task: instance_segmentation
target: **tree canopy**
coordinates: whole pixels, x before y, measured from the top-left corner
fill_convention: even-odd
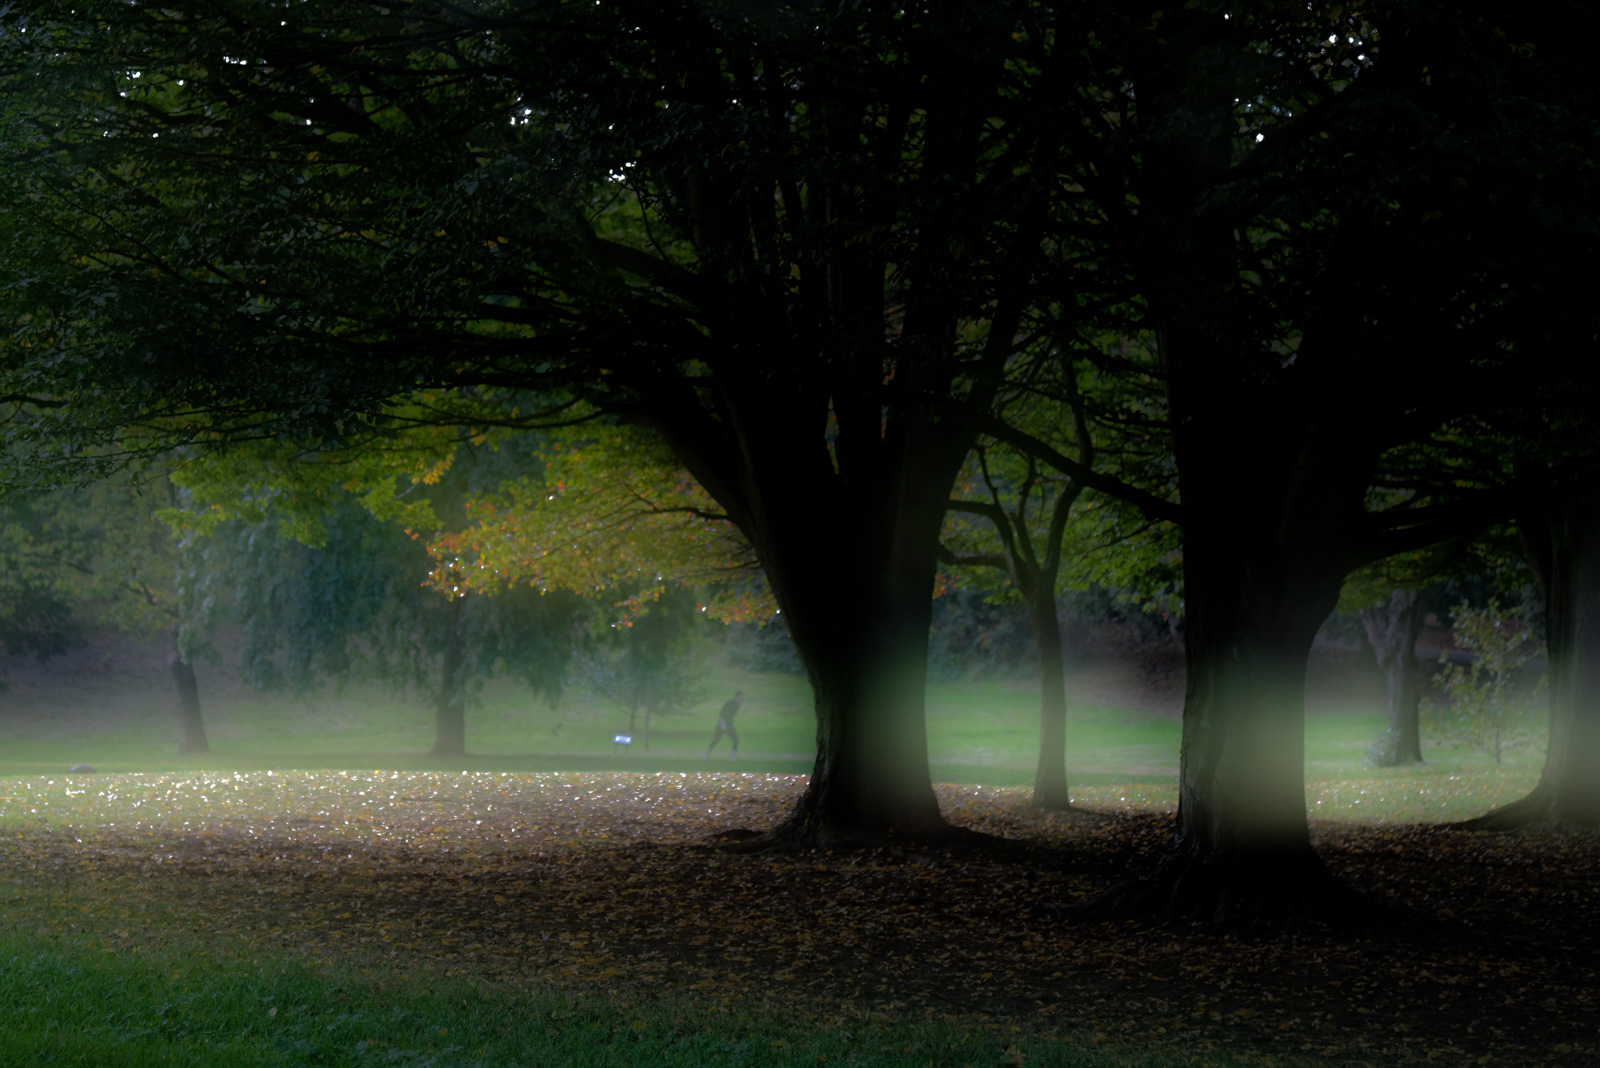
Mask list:
[[[810,788],[777,838],[822,841],[943,828],[928,778],[922,708],[928,605],[949,491],[980,432],[1181,529],[1191,702],[1186,710],[1180,860],[1153,894],[1179,913],[1233,909],[1240,872],[1273,871],[1263,895],[1316,871],[1305,828],[1299,701],[1306,649],[1350,570],[1475,529],[1517,510],[1519,487],[1477,462],[1486,431],[1587,404],[1594,382],[1528,372],[1553,346],[1594,345],[1587,279],[1566,265],[1592,262],[1596,95],[1580,45],[1594,13],[1568,4],[1479,16],[1412,3],[1191,5],[1144,14],[1105,4],[800,5],[501,3],[134,6],[109,1],[27,8],[4,37],[9,149],[25,162],[4,183],[8,225],[30,237],[7,253],[5,383],[14,482],[97,457],[264,438],[359,445],[435,423],[483,431],[615,418],[650,428],[750,545],[788,622],[817,695],[818,757]],[[1068,351],[1118,384],[1084,406],[1169,441],[1177,477],[1093,470],[1002,414]],[[1594,447],[1576,441],[1549,460],[1555,482],[1592,468]],[[1133,380],[1161,383],[1157,404],[1128,401]]]

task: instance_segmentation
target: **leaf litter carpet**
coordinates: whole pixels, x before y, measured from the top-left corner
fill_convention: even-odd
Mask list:
[[[32,896],[65,904],[54,925],[94,936],[108,952],[135,952],[174,931],[398,973],[437,972],[635,997],[655,993],[717,1004],[761,1005],[818,1019],[918,1013],[999,1024],[1102,1047],[1379,1063],[1600,1064],[1596,970],[1600,965],[1600,838],[1590,835],[1488,836],[1417,825],[1316,822],[1313,835],[1330,868],[1368,895],[1433,920],[1410,931],[1340,933],[1312,925],[1236,935],[1150,922],[1077,922],[1066,908],[1154,866],[1172,833],[1170,812],[1114,809],[1074,816],[1031,811],[1025,790],[943,785],[940,802],[952,822],[1025,843],[1012,853],[800,852],[735,856],[707,845],[729,828],[767,828],[786,815],[805,779],[761,774],[274,773],[89,776],[0,780],[0,916],[15,924]]]

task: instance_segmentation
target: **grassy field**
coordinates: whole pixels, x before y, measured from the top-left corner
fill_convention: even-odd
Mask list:
[[[14,931],[0,934],[0,1061],[16,1068],[42,1064],[110,1068],[182,1065],[271,1066],[330,1065],[479,1066],[628,1066],[649,1064],[747,1066],[1014,1064],[1087,1068],[1129,1063],[1014,1026],[964,1027],[939,1020],[840,1019],[823,1026],[769,1012],[716,1009],[674,999],[578,996],[547,988],[506,988],[455,978],[376,974],[375,969],[311,964],[297,956],[199,939],[174,939],[156,953],[107,955],[98,939],[88,936],[42,936]],[[1151,1058],[1146,1064],[1183,1063],[1177,1058]]]
[[[243,690],[213,668],[206,710],[212,753],[182,758],[174,751],[171,700],[163,677],[14,688],[0,698],[0,775],[51,775],[83,762],[105,772],[135,771],[339,769],[542,771],[550,770],[699,771],[720,703],[738,689],[746,696],[738,721],[742,746],[737,770],[793,775],[809,772],[814,736],[809,687],[801,676],[717,670],[702,705],[655,723],[647,750],[638,730],[631,748],[615,746],[611,737],[628,726],[623,712],[569,698],[552,709],[509,683],[491,681],[468,716],[468,758],[432,759],[432,712],[425,700],[362,687],[300,699]],[[1543,761],[1537,749],[1513,752],[1499,768],[1484,753],[1426,744],[1423,767],[1380,771],[1363,768],[1365,749],[1385,726],[1378,709],[1357,703],[1320,701],[1306,720],[1306,765],[1312,814],[1328,818],[1435,819],[1471,816],[1488,796],[1515,795]],[[1031,782],[1037,750],[1037,684],[1025,681],[935,683],[929,687],[927,728],[932,776],[936,782],[1013,787]],[[1144,708],[1073,701],[1069,710],[1068,770],[1077,795],[1092,803],[1159,806],[1173,802],[1181,727],[1175,714]],[[733,768],[726,739],[708,764]]]
[[[469,758],[434,761],[428,705],[361,688],[300,702],[213,685],[207,714],[213,753],[178,757],[161,677],[14,686],[0,702],[0,1065],[783,1065],[1136,1066],[1442,1062],[1583,1063],[1594,1047],[1556,1041],[1549,1061],[1454,1036],[1447,1016],[1384,1036],[1351,1004],[1348,1024],[1285,997],[1303,967],[1292,944],[1276,966],[1199,935],[1062,929],[1050,898],[1082,899],[1124,868],[1060,877],[1026,866],[868,864],[845,857],[781,857],[725,865],[696,852],[704,836],[732,825],[770,826],[802,787],[812,736],[808,689],[801,677],[721,671],[704,706],[660,724],[649,751],[609,743],[626,724],[615,711],[574,702],[546,709],[505,686],[489,686],[469,717]],[[1032,813],[1025,802],[1035,756],[1037,687],[1026,682],[964,682],[930,686],[928,726],[933,775],[952,821],[1049,847],[1052,856],[1149,858],[1175,805],[1179,721],[1167,711],[1078,701],[1070,707],[1069,766],[1076,801],[1108,823]],[[1307,719],[1308,807],[1329,860],[1356,880],[1407,826],[1464,818],[1522,795],[1537,777],[1540,754],[1522,752],[1500,767],[1475,752],[1429,746],[1423,767],[1371,771],[1361,758],[1383,721],[1374,709],[1330,701]],[[741,762],[701,759],[719,703],[742,688]],[[1538,891],[1459,885],[1452,868],[1434,880],[1457,914]],[[1336,945],[1318,954],[1358,999],[1368,949]],[[897,901],[939,901],[919,927]],[[1534,865],[1511,857],[1483,869],[1518,873]],[[819,923],[833,934],[829,951],[808,939]],[[1442,975],[1454,951],[1419,967]],[[63,774],[80,761],[96,766],[94,777]]]
[[[982,1023],[887,1015],[842,1017],[821,1021],[672,999],[583,997],[547,989],[509,989],[447,977],[378,976],[372,969],[309,965],[301,958],[248,947],[230,952],[206,941],[175,941],[158,953],[108,958],[93,938],[0,935],[0,1063],[95,1068],[153,1068],[180,1065],[262,1068],[393,1065],[439,1068],[538,1068],[567,1065],[624,1068],[646,1065],[800,1068],[833,1064],[867,1068],[923,1068],[934,1064],[971,1068],[1147,1068],[1330,1065],[1326,1058],[1178,1051],[1131,1052],[1100,1048],[1095,1035],[1041,1031],[1018,1019]]]

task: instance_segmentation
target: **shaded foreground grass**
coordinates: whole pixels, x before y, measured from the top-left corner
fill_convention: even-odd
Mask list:
[[[690,1065],[908,1065],[964,1063],[1084,1066],[1126,1063],[1012,1026],[971,1027],[943,1020],[842,1018],[820,1027],[812,1021],[669,998],[582,996],[546,987],[505,988],[427,974],[378,977],[371,969],[316,965],[286,954],[177,936],[152,953],[108,955],[94,937],[15,932],[0,934],[0,1063],[16,1067],[41,1064],[114,1068],[162,1065],[309,1065],[504,1066],[685,1064]]]
[[[1432,919],[1426,934],[1389,931],[1368,941],[1307,929],[1248,939],[1141,924],[1073,924],[1064,909],[1151,865],[1170,835],[1170,816],[1151,790],[1135,812],[1106,807],[1096,820],[1031,812],[1023,790],[942,786],[941,804],[954,821],[1029,843],[1021,857],[824,853],[742,857],[705,850],[705,837],[733,826],[765,826],[793,803],[801,779],[758,775],[455,775],[379,772],[0,779],[0,1063],[28,1064],[40,1049],[66,1064],[82,1042],[106,1043],[86,1064],[187,1063],[517,1064],[790,1063],[1152,1065],[1254,1063],[1596,1063],[1597,843],[1594,837],[1506,838],[1395,824],[1317,822],[1316,841],[1333,869],[1368,894]],[[1402,811],[1411,784],[1396,780],[1343,803]]]

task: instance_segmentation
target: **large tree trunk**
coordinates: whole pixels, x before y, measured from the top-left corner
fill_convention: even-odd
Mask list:
[[[1212,396],[1208,416],[1182,420],[1195,398],[1177,396],[1173,405],[1185,512],[1184,559],[1186,696],[1183,717],[1177,831],[1172,852],[1153,877],[1097,902],[1090,912],[1142,913],[1228,924],[1261,917],[1306,915],[1342,919],[1367,906],[1330,874],[1311,847],[1305,800],[1304,755],[1304,687],[1308,658],[1317,630],[1334,607],[1352,561],[1367,471],[1360,453],[1351,454],[1312,421],[1293,428],[1238,403]]]
[[[1380,767],[1423,761],[1420,749],[1419,710],[1421,691],[1421,669],[1416,654],[1416,642],[1421,629],[1420,591],[1415,589],[1394,590],[1386,602],[1361,610],[1360,614],[1365,630],[1387,682],[1388,729],[1394,745],[1384,747]]]
[[[1260,515],[1205,508],[1202,492],[1185,496],[1190,515],[1184,550],[1187,685],[1183,721],[1177,829],[1173,850],[1153,875],[1086,906],[1088,916],[1145,914],[1226,925],[1257,919],[1303,916],[1340,920],[1364,914],[1370,906],[1330,874],[1310,845],[1304,786],[1304,696],[1306,667],[1315,633],[1335,604],[1346,570],[1329,544],[1263,538]],[[1319,497],[1310,464],[1300,469],[1307,482],[1286,496],[1309,502]]]
[[[1090,915],[1148,912],[1224,923],[1307,908],[1322,916],[1347,908],[1353,895],[1329,874],[1310,845],[1304,790],[1304,675],[1313,637],[1336,603],[1344,577],[1361,559],[1357,544],[1366,536],[1365,493],[1382,444],[1350,425],[1350,381],[1325,373],[1363,355],[1330,321],[1304,335],[1290,359],[1263,350],[1250,307],[1236,300],[1241,267],[1234,219],[1224,210],[1198,210],[1197,202],[1226,177],[1232,157],[1232,94],[1223,56],[1208,40],[1150,54],[1148,67],[1135,72],[1144,129],[1176,129],[1144,144],[1140,214],[1157,346],[1167,378],[1168,411],[1183,511],[1184,641],[1187,675],[1175,848],[1155,874],[1088,907]]]
[[[1314,633],[1335,604],[1344,571],[1314,547],[1255,544],[1237,529],[1199,520],[1185,539],[1187,689],[1183,720],[1178,825],[1174,851],[1156,877],[1138,890],[1137,905],[1176,918],[1194,918],[1224,923],[1266,912],[1291,911],[1300,904],[1346,898],[1310,846],[1304,788],[1304,679]]]
[[[1472,829],[1509,830],[1529,826],[1565,826],[1592,827],[1600,825],[1600,506],[1591,498],[1567,502],[1521,524],[1525,545],[1545,600],[1550,711],[1547,759],[1539,782],[1527,797],[1463,824]]]
[[[847,527],[798,492],[764,499],[767,506],[750,528],[813,688],[817,723],[817,754],[810,780],[791,817],[751,847],[781,844],[819,845],[868,843],[893,835],[960,835],[943,820],[932,788],[924,713],[928,635],[939,535],[949,491],[971,435],[964,438],[926,416],[908,416],[880,476],[883,491],[855,498]]]
[[[830,845],[872,841],[889,832],[937,833],[946,830],[931,784],[924,712],[928,630],[931,620],[932,567],[924,577],[889,571],[871,589],[859,590],[855,615],[802,621],[797,616],[789,623],[813,689],[817,722],[817,755],[809,783],[788,823],[776,832],[783,837],[796,833],[802,844]]]
[[[450,604],[450,621],[442,658],[440,686],[435,702],[436,722],[436,740],[430,754],[436,756],[464,756],[466,752],[465,743],[465,692],[464,681],[465,653],[462,621],[464,598],[458,598]]]
[[[1030,597],[1029,615],[1036,642],[1038,667],[1041,681],[1040,710],[1040,747],[1031,802],[1035,807],[1050,811],[1062,811],[1071,807],[1066,767],[1066,705],[1060,627],[1052,590],[1041,588]]]
[[[179,732],[179,750],[181,754],[205,753],[210,751],[202,717],[196,677],[192,665],[183,655],[178,639],[178,631],[173,630],[168,665],[174,681],[178,700],[177,709]]]

